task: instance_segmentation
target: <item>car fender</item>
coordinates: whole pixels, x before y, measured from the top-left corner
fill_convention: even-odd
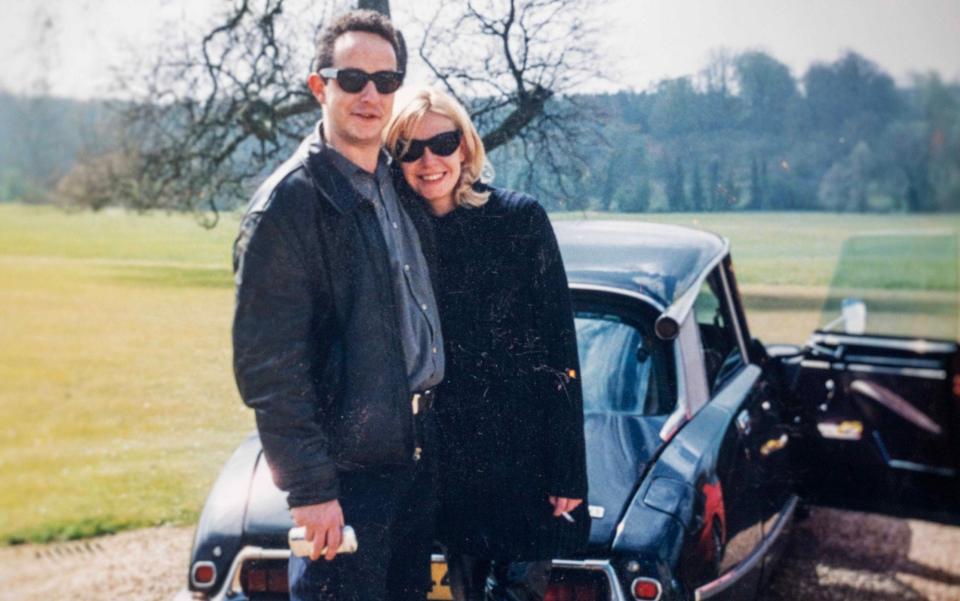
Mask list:
[[[188,573],[188,585],[190,590],[207,592],[218,589],[222,586],[231,562],[241,548],[245,513],[248,504],[250,487],[256,464],[262,451],[259,437],[252,433],[236,449],[221,471],[206,501],[196,529]],[[192,581],[193,567],[198,562],[211,562],[216,570],[216,579],[212,586],[198,587]]]

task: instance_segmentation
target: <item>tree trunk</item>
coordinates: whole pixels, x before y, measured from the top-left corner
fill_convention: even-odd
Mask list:
[[[358,9],[370,9],[381,13],[390,18],[390,13],[389,0],[358,0]]]

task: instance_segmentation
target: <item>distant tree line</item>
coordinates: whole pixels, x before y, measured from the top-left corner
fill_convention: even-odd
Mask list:
[[[118,142],[111,124],[107,104],[101,101],[78,101],[47,97],[34,97],[13,95],[0,92],[0,201],[17,200],[32,202],[44,202],[50,199],[57,184],[84,156],[101,154],[117,146]]]
[[[798,210],[931,212],[960,210],[960,85],[943,82],[936,73],[915,76],[907,87],[899,87],[879,67],[856,53],[848,53],[834,62],[814,64],[797,80],[785,65],[763,51],[736,54],[718,50],[698,75],[662,81],[652,91],[553,97],[554,113],[581,120],[596,134],[568,141],[578,152],[552,154],[521,139],[504,145],[491,153],[497,184],[535,191],[549,210],[660,211]],[[75,201],[94,208],[110,203],[113,193],[89,194],[94,182],[111,182],[111,173],[125,169],[117,130],[104,103],[0,95],[0,199]],[[529,170],[529,161],[552,161],[554,169]]]
[[[891,77],[870,61],[851,51],[834,62],[813,64],[798,81],[786,66],[765,52],[753,51],[735,55],[718,51],[700,75],[663,81],[650,92],[624,92],[579,99],[601,115],[600,137],[606,142],[566,165],[562,181],[520,173],[512,168],[517,159],[509,147],[492,154],[500,184],[536,189],[551,209],[615,211],[714,211],[737,210],[920,211],[960,210],[960,87],[943,83],[937,74],[917,75],[907,88],[898,88]]]

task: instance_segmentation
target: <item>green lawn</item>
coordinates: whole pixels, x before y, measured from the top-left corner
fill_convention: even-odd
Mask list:
[[[229,219],[213,232],[198,227],[189,217],[159,215],[141,216],[122,212],[67,214],[47,208],[1,206],[0,211],[0,523],[0,542],[74,537],[163,522],[187,522],[194,520],[217,470],[244,433],[253,427],[251,415],[238,401],[231,375],[229,334],[232,293],[229,252],[237,221]]]
[[[868,308],[868,331],[901,335],[918,335],[950,339],[960,338],[960,286],[958,282],[960,214],[918,215],[862,215],[819,213],[741,213],[616,215],[617,219],[636,219],[697,227],[722,234],[730,240],[738,281],[744,298],[752,334],[767,342],[802,343],[811,331],[839,315],[840,299],[853,296],[866,300]],[[554,219],[610,218],[600,213],[564,213]]]
[[[957,269],[958,241],[956,232],[934,230],[923,234],[915,232],[900,233],[866,234],[845,241],[831,284],[831,293],[825,306],[825,312],[839,315],[842,296],[855,296],[864,300],[868,308],[868,331],[910,335],[921,333],[934,337],[947,338],[958,331],[958,273]]]
[[[237,216],[227,215],[215,230],[203,230],[190,216],[161,214],[139,215],[119,211],[69,214],[50,208],[0,204],[0,542],[69,538],[164,522],[187,523],[195,519],[220,464],[253,425],[252,415],[238,400],[231,373],[229,331],[232,308],[230,249],[237,225]],[[949,307],[954,327],[942,337],[956,338],[957,246],[958,216],[915,217],[740,213],[736,214],[619,216],[696,226],[729,236],[754,335],[769,341],[801,342],[821,320],[821,311],[837,289],[860,288],[883,291],[876,302],[892,298],[923,308],[924,301]],[[902,257],[897,265],[870,262],[876,247],[893,244]],[[897,289],[922,281],[929,292],[918,296]],[[580,213],[554,216],[559,219],[584,218]],[[891,231],[907,238],[885,239]]]

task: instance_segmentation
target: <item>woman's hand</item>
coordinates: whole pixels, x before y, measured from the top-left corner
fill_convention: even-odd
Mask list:
[[[564,497],[548,496],[549,501],[554,508],[553,517],[560,517],[564,513],[568,513],[572,511],[577,507],[582,504],[583,500],[581,499],[573,499]]]

